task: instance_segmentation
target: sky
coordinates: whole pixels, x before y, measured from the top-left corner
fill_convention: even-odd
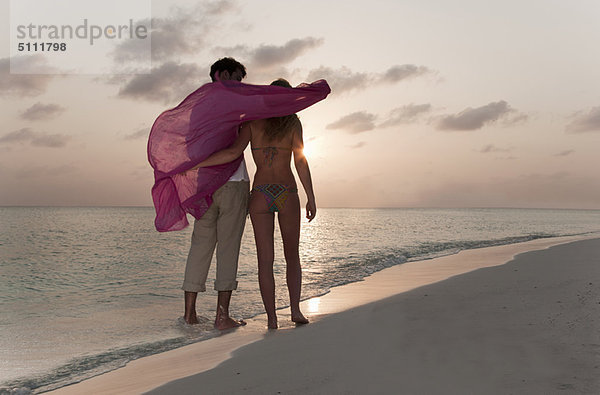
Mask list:
[[[600,209],[600,50],[600,1],[508,0],[497,2],[468,0],[278,1],[251,0],[195,1],[152,1],[152,73],[146,74],[85,75],[81,74],[10,75],[9,0],[0,0],[0,205],[151,206],[152,170],[146,159],[146,143],[152,123],[161,112],[177,105],[186,95],[208,81],[209,66],[219,57],[232,56],[247,66],[247,83],[266,84],[282,76],[294,85],[325,78],[333,90],[326,100],[298,113],[303,124],[306,152],[311,167],[318,207],[503,207]],[[245,153],[250,174],[255,170],[249,151]],[[131,60],[123,56],[120,65],[126,68]]]

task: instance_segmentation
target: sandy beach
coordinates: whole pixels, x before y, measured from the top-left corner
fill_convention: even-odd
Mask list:
[[[583,240],[579,237],[563,237],[502,246],[463,251],[455,255],[400,265],[375,273],[364,281],[335,288],[327,295],[305,301],[302,307],[313,323],[296,329],[289,325],[268,333],[264,316],[255,317],[245,328],[199,343],[132,362],[123,368],[53,392],[61,394],[90,393],[214,394],[249,393],[253,394],[348,393],[449,394],[483,393],[488,394],[600,394],[600,288],[600,239]],[[289,313],[283,309],[278,313],[283,324]]]

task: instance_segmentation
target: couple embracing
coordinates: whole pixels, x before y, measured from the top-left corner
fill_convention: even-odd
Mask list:
[[[274,329],[278,327],[275,303],[275,285],[273,273],[274,249],[274,221],[276,211],[283,242],[292,321],[298,324],[308,323],[299,306],[302,276],[299,254],[300,220],[300,204],[297,185],[290,166],[292,159],[307,197],[306,216],[310,222],[316,215],[316,204],[308,162],[303,152],[302,125],[295,113],[325,98],[331,92],[324,79],[294,88],[285,80],[279,78],[269,86],[248,85],[240,82],[246,75],[245,66],[231,58],[222,58],[211,66],[210,75],[213,82],[203,86],[191,94],[178,106],[161,114],[153,125],[148,144],[149,160],[155,171],[155,183],[152,193],[157,214],[155,225],[159,231],[179,230],[187,225],[186,212],[195,216],[191,245],[186,265],[183,287],[185,302],[184,320],[189,324],[198,324],[195,304],[198,292],[206,291],[205,283],[215,247],[217,251],[217,267],[214,287],[218,292],[215,328],[226,329],[246,324],[229,316],[229,304],[232,292],[237,288],[236,278],[241,239],[248,212],[251,219],[255,237],[260,291],[267,315],[269,328]],[[250,143],[256,171],[251,192],[243,152]]]

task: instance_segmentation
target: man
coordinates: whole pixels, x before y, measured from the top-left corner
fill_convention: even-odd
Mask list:
[[[232,293],[237,287],[236,277],[241,239],[245,225],[249,195],[249,178],[243,158],[237,170],[222,187],[216,190],[212,197],[212,204],[200,219],[195,219],[190,251],[187,260],[183,285],[185,304],[184,320],[189,324],[197,324],[196,305],[197,294],[206,290],[205,283],[214,251],[216,246],[217,261],[216,280],[213,287],[218,293],[216,315],[214,327],[221,330],[245,325],[244,321],[232,319],[229,315],[229,304]],[[245,67],[232,58],[223,58],[211,65],[210,76],[213,82],[220,80],[234,80],[241,81],[246,75]]]

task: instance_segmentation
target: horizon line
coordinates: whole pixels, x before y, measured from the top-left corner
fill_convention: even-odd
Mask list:
[[[533,207],[511,206],[321,206],[322,209],[379,209],[521,209],[525,210],[529,209],[534,210],[577,210],[600,211],[600,207],[596,208],[584,207]],[[85,208],[155,208],[151,205],[37,205],[27,205],[19,204],[12,205],[10,204],[6,205],[0,204],[0,208]]]

